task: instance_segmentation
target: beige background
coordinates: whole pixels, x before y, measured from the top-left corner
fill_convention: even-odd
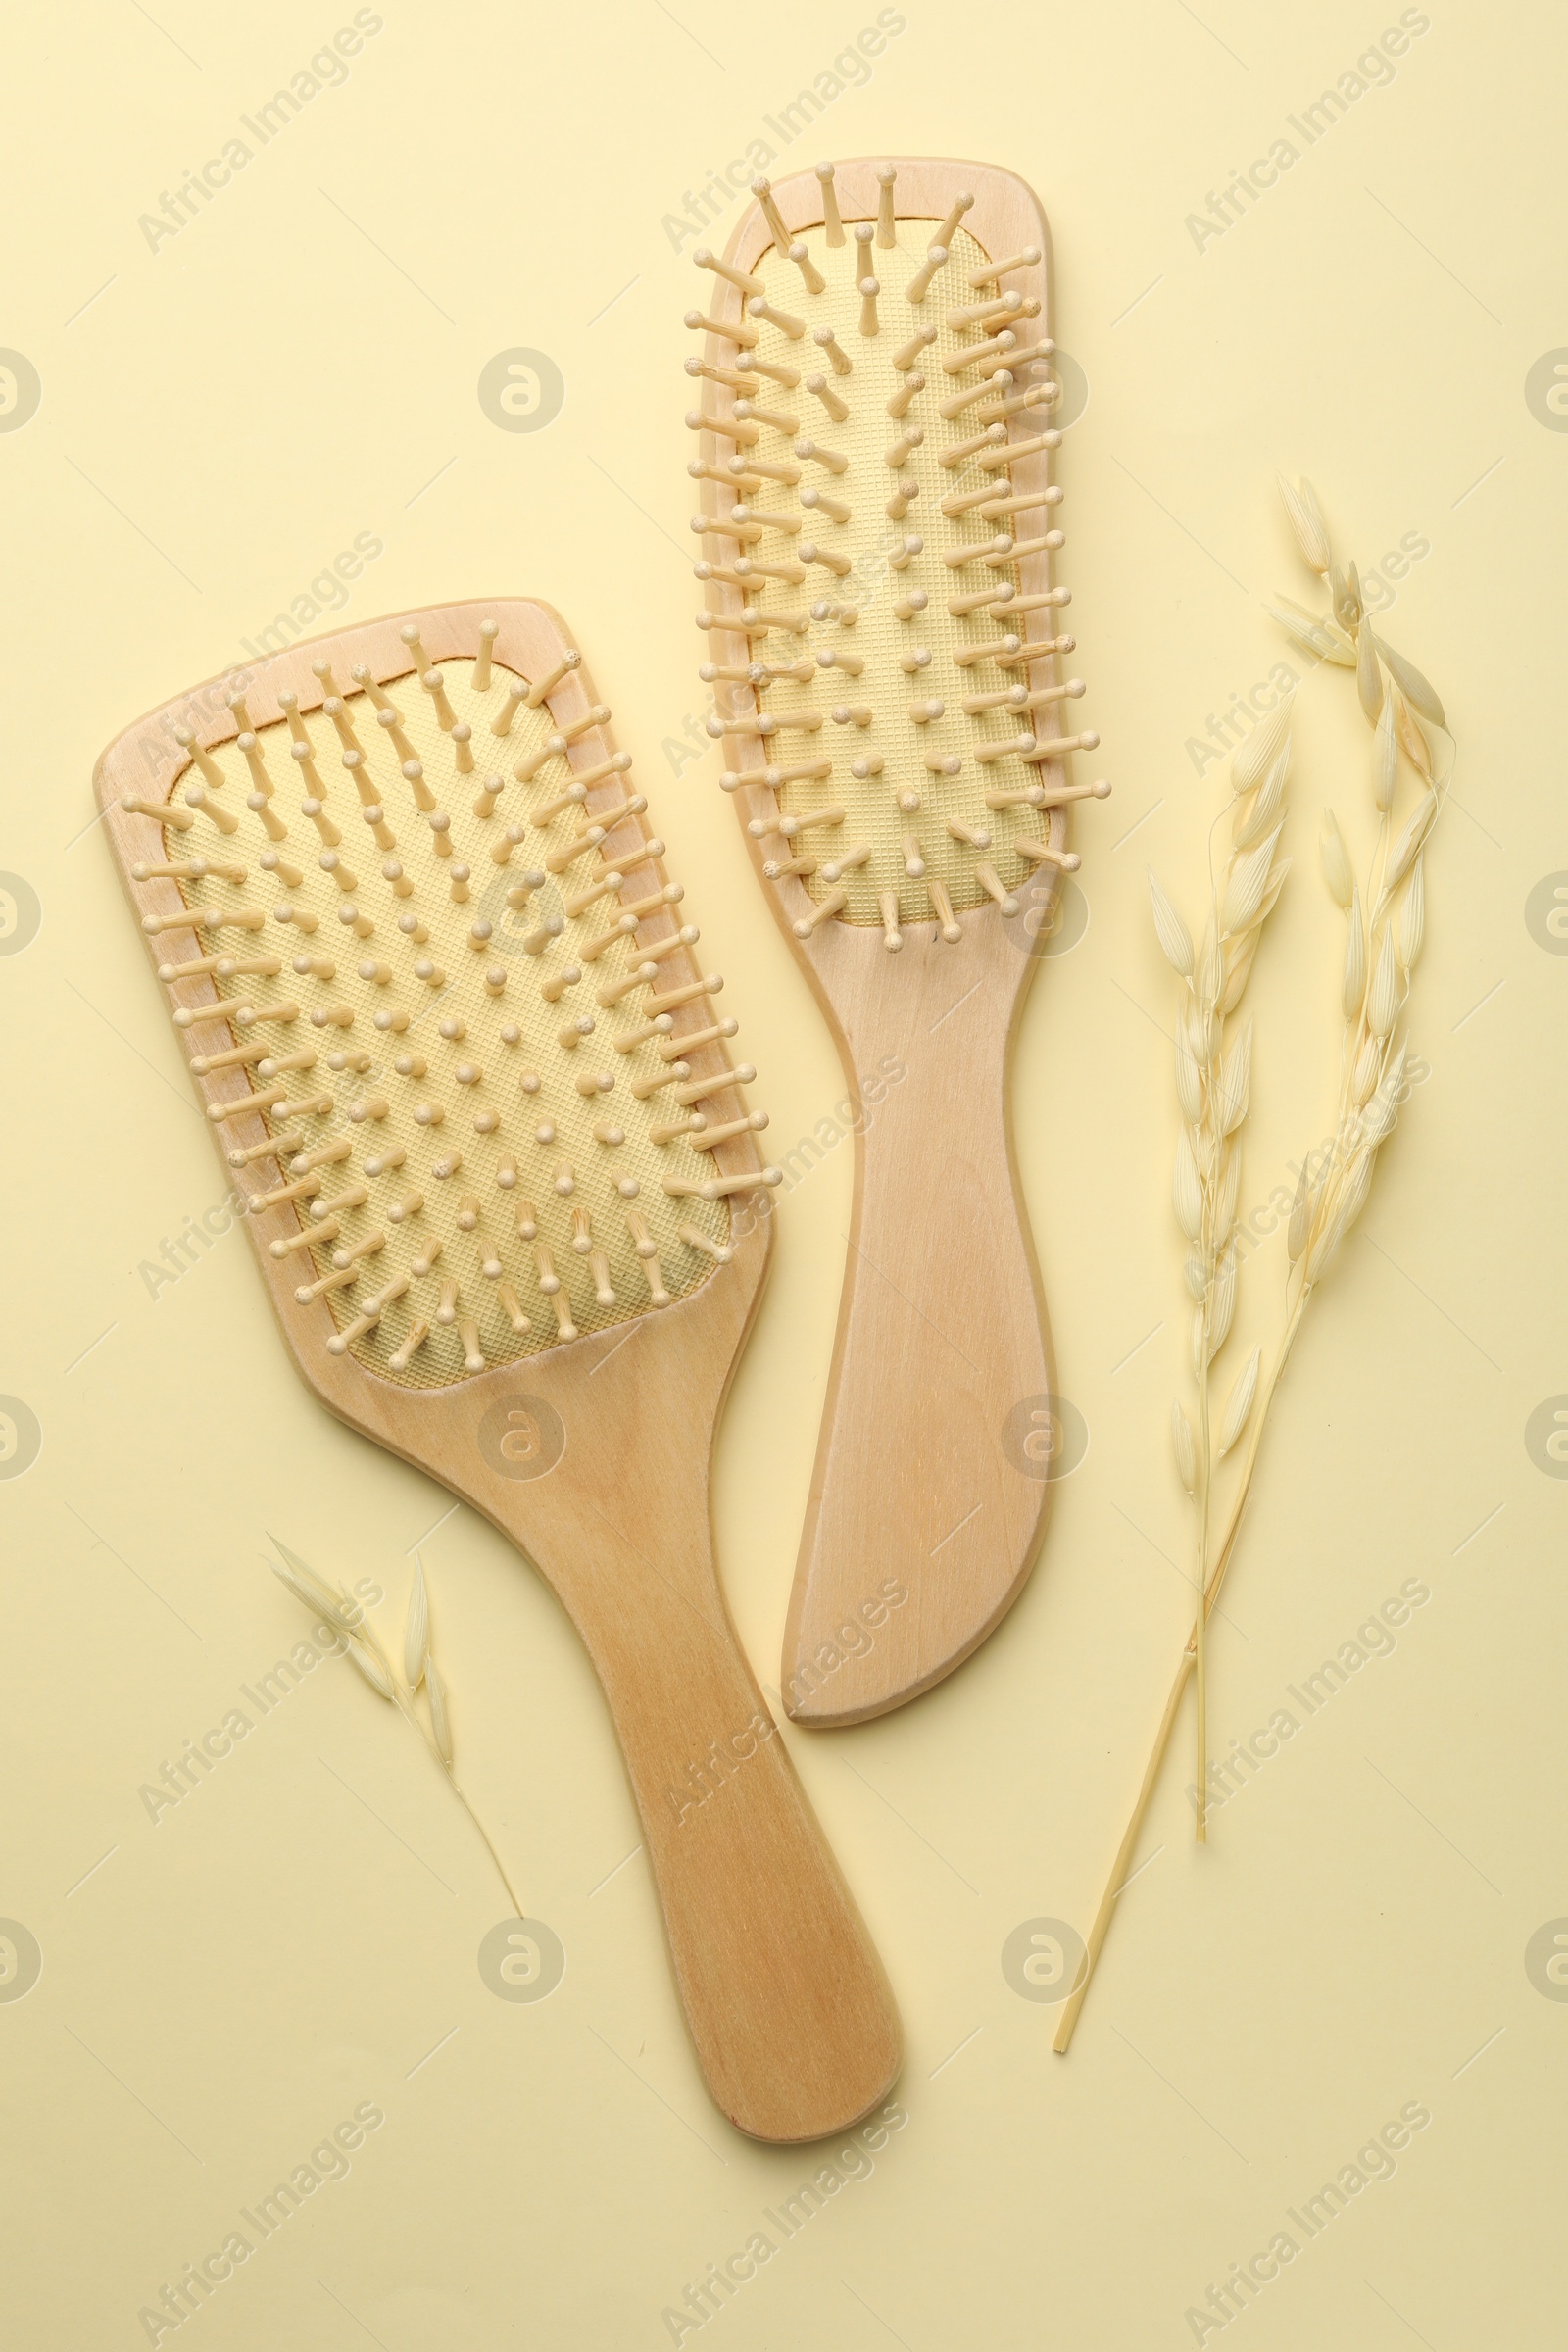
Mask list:
[[[1526,1450],[1527,1419],[1563,1390],[1560,1040],[1567,963],[1526,927],[1531,889],[1567,858],[1557,730],[1565,440],[1527,405],[1527,374],[1567,340],[1561,202],[1562,26],[1555,11],[1435,4],[1389,85],[1370,89],[1239,223],[1198,251],[1185,219],[1339,78],[1399,11],[1331,3],[1308,13],[1161,0],[1090,11],[980,12],[912,0],[868,76],[787,151],[982,156],[1039,191],[1056,241],[1059,334],[1091,395],[1061,453],[1084,706],[1116,794],[1081,823],[1088,932],[1031,998],[1017,1059],[1018,1143],[1058,1348],[1061,1384],[1092,1432],[1031,1587],[999,1635],[956,1679],[908,1711],[849,1736],[787,1737],[884,1952],[908,2025],[907,2125],[703,2333],[742,2351],[1028,2344],[1122,2347],[1193,2341],[1188,2309],[1410,2100],[1432,2125],[1233,2325],[1258,2350],[1545,2341],[1553,2303],[1544,2253],[1560,2216],[1563,2007],[1526,1974],[1527,1941],[1562,1913],[1562,1519],[1567,1492]],[[1,2004],[6,2338],[98,2352],[147,2341],[136,2314],[363,2100],[386,2122],[180,2335],[234,2352],[634,2346],[670,2340],[662,2311],[813,2169],[731,2136],[704,2096],[667,1982],[636,1825],[597,1689],[562,1614],[501,1540],[317,1408],[287,1368],[242,1237],[152,1298],[136,1269],[222,1196],[178,1053],[89,822],[91,763],[141,710],[239,653],[361,531],[385,549],[353,587],[350,618],[449,596],[532,593],[557,604],[590,651],[760,1070],[778,1150],[831,1113],[834,1055],[744,862],[714,760],[676,774],[664,746],[702,706],[688,552],[682,311],[695,298],[661,218],[808,85],[876,13],[802,0],[785,10],[616,0],[575,22],[389,4],[342,86],[324,90],[178,235],[151,251],[137,220],[351,19],[288,2],[265,12],[108,4],[13,23],[1,341],[38,370],[38,414],[1,443],[7,695],[1,865],[36,891],[42,928],[2,958],[7,1307],[0,1388],[31,1408],[42,1452],[2,1483],[6,1789],[0,1913],[25,1924],[43,1952],[42,1979]],[[1463,745],[1451,806],[1431,855],[1412,1036],[1431,1077],[1415,1091],[1352,1248],[1314,1310],[1271,1431],[1214,1650],[1214,1747],[1251,1730],[1406,1577],[1432,1588],[1392,1655],[1374,1661],[1219,1815],[1202,1855],[1174,1770],[1068,2060],[1050,2051],[1055,2012],[1018,1998],[999,1955],[1009,1932],[1039,1916],[1088,1925],[1190,1610],[1185,1505],[1166,1465],[1164,1413],[1182,1374],[1167,988],[1150,933],[1143,865],[1191,905],[1221,771],[1199,781],[1187,744],[1287,651],[1260,607],[1272,587],[1304,592],[1270,488],[1276,466],[1317,482],[1342,545],[1373,564],[1412,532],[1431,552],[1400,582],[1386,632],[1445,692]],[[155,1826],[137,1796],[300,1634],[261,1557],[270,1526],[318,1567],[385,1590],[396,1622],[421,1539],[467,1776],[533,1911],[567,1952],[560,1988],[537,2006],[507,2004],[480,1981],[475,1954],[508,1903],[466,1820],[406,1731],[329,1664]],[[852,1162],[846,1145],[786,1200],[772,1285],[722,1434],[717,1467],[720,1558],[742,1635],[765,1684],[778,1646],[831,1339]],[[1316,804],[1364,824],[1367,737],[1341,673],[1301,696],[1291,842],[1297,868],[1253,983],[1255,1104],[1243,1201],[1260,1200],[1333,1105],[1337,921],[1315,875]],[[540,349],[559,366],[565,403],[547,429],[503,433],[481,411],[477,380],[492,356]],[[1279,1242],[1244,1281],[1243,1318],[1261,1333],[1278,1316]]]

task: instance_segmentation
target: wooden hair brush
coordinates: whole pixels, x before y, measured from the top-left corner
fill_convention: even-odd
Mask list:
[[[1007,1107],[1008,1061],[1023,998],[1057,911],[1069,802],[1109,786],[1069,782],[1067,756],[1100,740],[1062,725],[1084,685],[1062,669],[1075,641],[1056,627],[1070,592],[1052,583],[1055,505],[1048,227],[1030,190],[1000,170],[952,163],[858,161],[754,186],[725,255],[694,254],[712,278],[703,356],[686,362],[703,397],[686,421],[698,432],[707,664],[726,772],[773,909],[831,1023],[850,1086],[891,1053],[908,1071],[858,1133],[849,1264],[780,1675],[789,1714],[817,1725],[857,1722],[899,1705],[951,1672],[992,1630],[1019,1592],[1038,1544],[1050,1485],[1008,1429],[1053,1428],[1053,1368],[1038,1272],[1019,1195]],[[904,1589],[909,1603],[885,1612],[878,1595]]]
[[[505,602],[437,608],[316,641],[181,698],[121,735],[96,771],[110,840],[234,1182],[288,1348],[309,1385],[348,1424],[437,1478],[526,1550],[569,1611],[602,1679],[640,1811],[681,1999],[713,2099],[738,2128],[763,2140],[806,2141],[850,2124],[883,2097],[900,2065],[899,2024],[881,1968],[734,1636],[711,1558],[708,1466],[721,1401],[753,1318],[769,1250],[766,1219],[731,1219],[778,1178],[760,1163],[738,1067],[682,908],[583,662],[548,607]]]

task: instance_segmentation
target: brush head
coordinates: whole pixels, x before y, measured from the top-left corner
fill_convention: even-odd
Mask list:
[[[100,785],[139,918],[279,1305],[300,1310],[318,1348],[402,1387],[441,1388],[675,1304],[732,1256],[730,1200],[769,1181],[726,1044],[734,1029],[636,785],[579,656],[543,607],[476,604],[383,622],[284,655],[226,691],[208,687],[122,737],[101,763]]]
[[[755,187],[712,289],[704,358],[687,364],[700,388],[701,562],[707,662],[725,772],[793,935],[805,943],[830,921],[879,932],[891,953],[911,933],[956,944],[981,908],[1009,923],[1078,862],[1064,847],[1067,802],[1109,789],[1068,780],[1070,751],[1099,744],[1094,732],[1068,733],[1081,695],[1051,560],[1062,540],[1050,460],[1057,442],[1046,226],[1028,190],[1005,174],[953,164],[850,165]]]

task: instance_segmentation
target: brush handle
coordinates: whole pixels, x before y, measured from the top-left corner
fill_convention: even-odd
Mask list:
[[[586,1573],[544,1558],[590,1652],[606,1692],[638,1806],[680,1997],[713,2100],[738,2129],[765,2141],[808,2141],[852,2125],[888,2093],[900,2068],[900,2024],[879,1960],[735,1638],[713,1571],[704,1481],[679,1516],[647,1512],[625,1528],[611,1523],[603,1491],[582,1523],[577,1544],[592,1555]],[[516,1535],[542,1552],[536,1511]]]
[[[905,1702],[950,1673],[991,1631],[1017,1595],[1032,1562],[1045,1514],[1054,1374],[1037,1269],[1016,1176],[1006,1105],[1010,1039],[1026,959],[994,919],[958,952],[934,944],[876,960],[857,939],[827,941],[820,964],[848,1073],[862,1073],[854,1206],[835,1348],[781,1662],[784,1704],[793,1718],[820,1726],[858,1722]]]

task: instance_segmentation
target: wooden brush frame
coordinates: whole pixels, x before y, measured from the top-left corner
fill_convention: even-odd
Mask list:
[[[324,1298],[299,1304],[289,1264],[270,1258],[266,1244],[299,1228],[292,1202],[245,1218],[288,1351],[310,1388],[350,1427],[439,1480],[529,1555],[565,1606],[599,1672],[626,1761],[662,1908],[678,1991],[712,2097],[737,2128],[766,2141],[806,2141],[848,2127],[884,2098],[900,2068],[900,2029],[886,1979],[737,1641],[715,1571],[710,1512],[710,1462],[718,1416],[766,1274],[771,1232],[755,1146],[746,1134],[718,1147],[727,1173],[759,1173],[758,1190],[734,1195],[734,1257],[667,1308],[437,1388],[404,1388],[326,1347],[335,1327]],[[553,670],[570,643],[558,616],[545,605],[498,600],[408,612],[293,648],[245,674],[246,705],[259,727],[281,717],[278,692],[291,689],[308,711],[322,696],[311,660],[367,664],[381,685],[407,675],[414,663],[399,627],[414,621],[434,662],[476,658],[482,617],[498,620],[493,661],[531,679]],[[219,680],[148,715],[111,744],[94,772],[110,847],[136,916],[169,914],[182,903],[173,880],[134,881],[131,867],[163,858],[161,822],[121,808],[123,793],[162,803],[190,760],[171,730],[183,722],[206,750],[235,734]],[[245,1091],[237,1071],[195,1080],[203,1105]],[[175,1004],[208,1001],[210,980],[174,982]],[[263,1141],[262,1120],[252,1113],[220,1141]]]

